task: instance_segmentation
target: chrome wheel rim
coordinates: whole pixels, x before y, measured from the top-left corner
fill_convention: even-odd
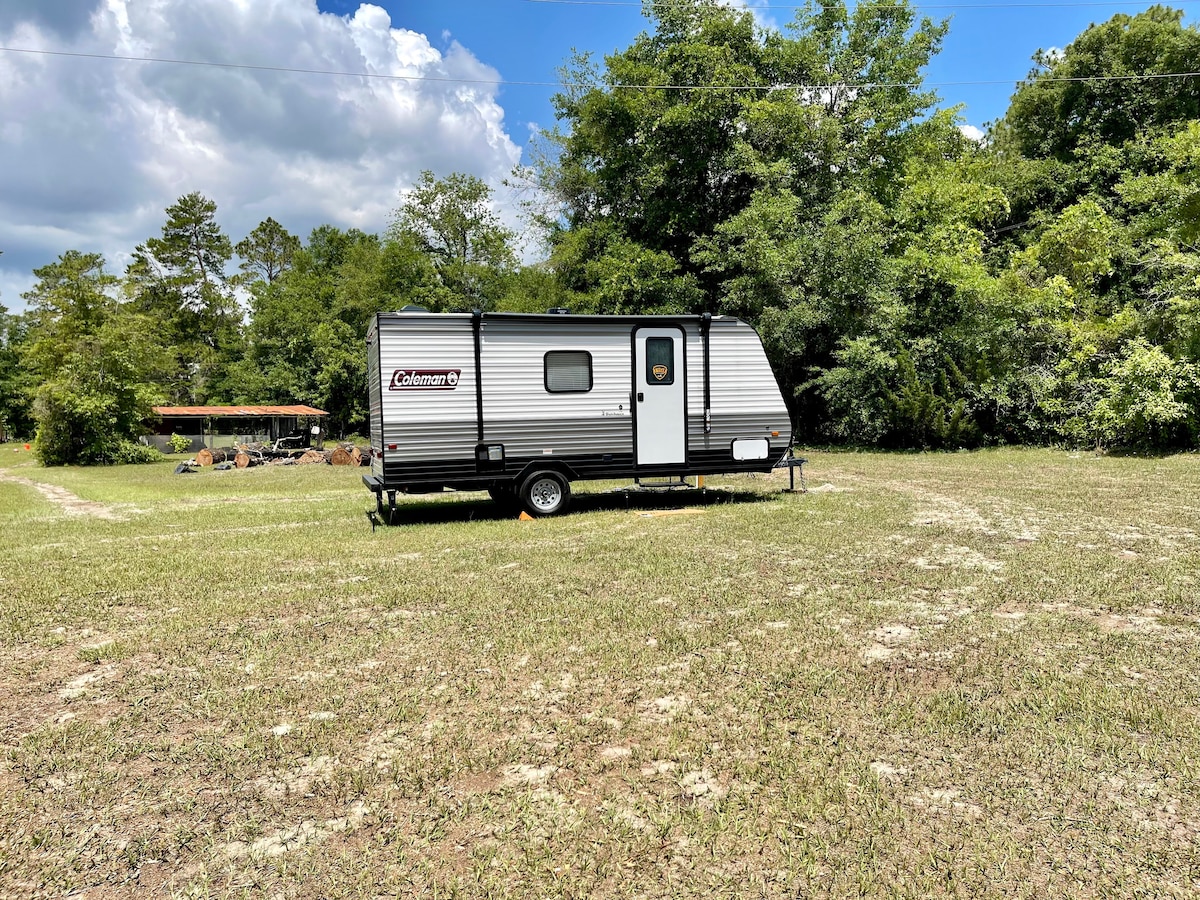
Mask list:
[[[562,496],[562,488],[554,478],[542,478],[535,482],[530,492],[530,502],[539,512],[551,512],[560,504]]]

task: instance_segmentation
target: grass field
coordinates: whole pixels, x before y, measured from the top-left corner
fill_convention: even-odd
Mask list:
[[[318,467],[171,474],[172,464],[100,470],[36,468],[23,450],[0,447],[0,896],[359,897],[1198,897],[1200,884],[1200,457],[1139,459],[1021,450],[944,455],[810,454],[808,495],[780,494],[787,475],[711,479],[708,503],[678,496],[629,505],[607,485],[585,486],[571,515],[528,523],[501,516],[483,495],[450,495],[405,506],[402,526],[371,531],[358,470]]]

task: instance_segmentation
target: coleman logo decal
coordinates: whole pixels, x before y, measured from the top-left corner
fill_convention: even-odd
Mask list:
[[[660,364],[652,366],[652,373],[656,380],[661,381],[665,378],[668,372],[668,367],[665,365]]]
[[[458,384],[461,370],[457,369],[397,369],[393,372],[389,387],[389,391],[420,390],[454,390]]]

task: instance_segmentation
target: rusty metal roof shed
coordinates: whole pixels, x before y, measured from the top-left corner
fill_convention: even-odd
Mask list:
[[[242,406],[185,406],[173,407],[161,406],[153,407],[154,413],[161,417],[181,418],[186,417],[203,417],[207,418],[242,417],[303,416],[328,416],[327,412],[311,407],[302,405],[268,406],[240,405]]]

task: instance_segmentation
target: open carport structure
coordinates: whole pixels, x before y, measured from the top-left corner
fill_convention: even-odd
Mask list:
[[[152,408],[157,417],[148,440],[160,449],[167,450],[170,437],[175,434],[189,438],[192,443],[186,452],[194,452],[203,448],[257,442],[270,443],[290,435],[304,435],[303,444],[319,446],[326,432],[325,422],[328,412],[305,405],[239,405],[235,406],[162,406]]]

